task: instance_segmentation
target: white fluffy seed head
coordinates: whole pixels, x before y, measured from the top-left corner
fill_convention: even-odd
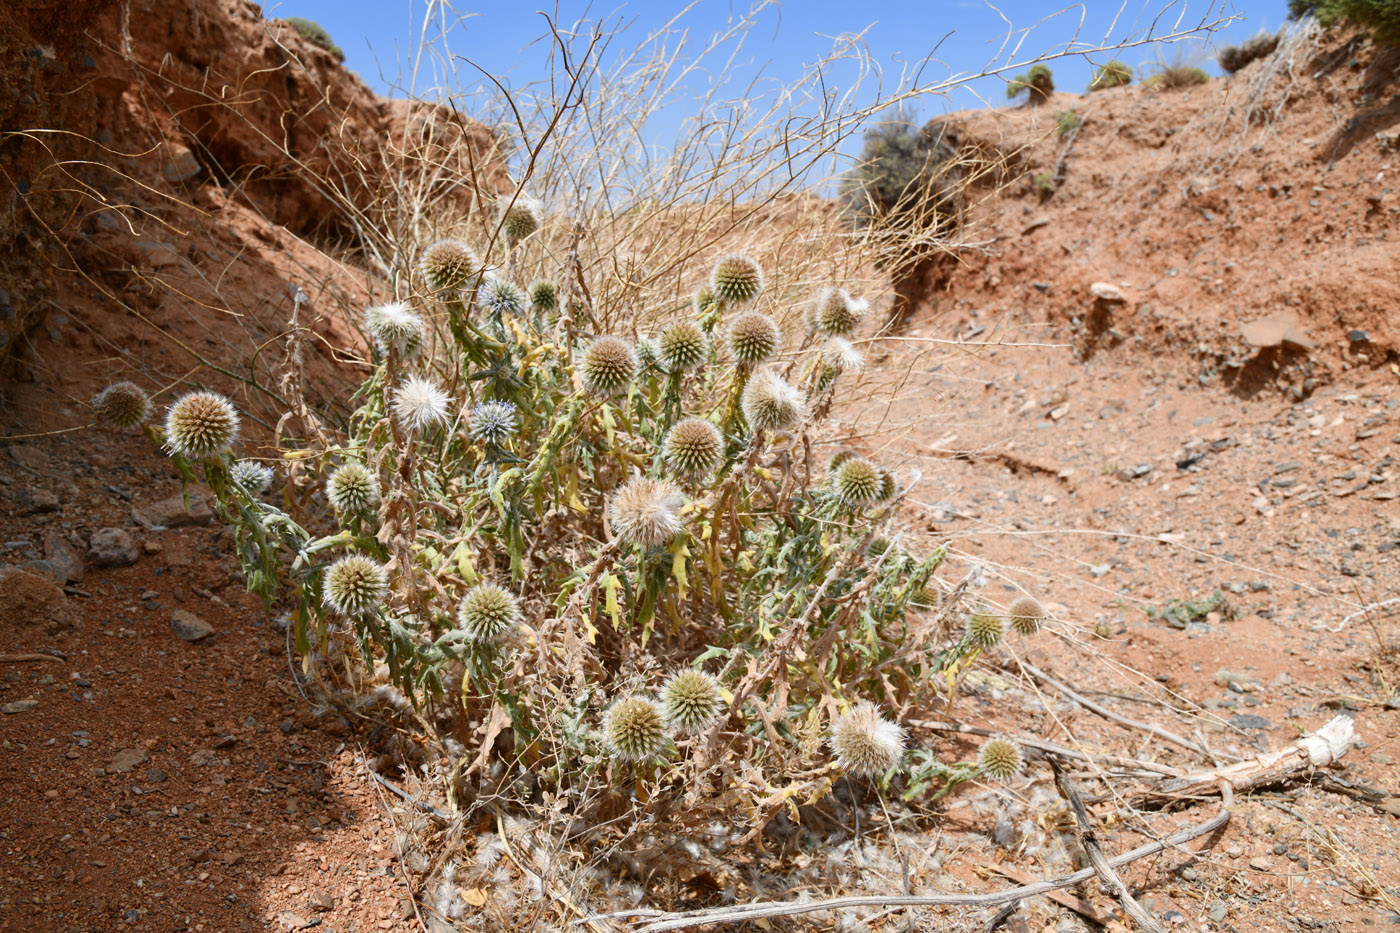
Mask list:
[[[251,496],[256,497],[267,491],[274,478],[273,470],[264,464],[251,460],[239,460],[230,466],[230,476]]]
[[[539,201],[519,194],[512,202],[509,198],[501,200],[501,229],[508,243],[513,244],[519,242],[537,231],[543,225],[543,212]]]
[[[380,490],[378,480],[370,470],[362,464],[351,462],[341,465],[333,471],[327,482],[326,491],[327,498],[339,514],[364,514],[375,508],[380,501]]]
[[[764,368],[754,373],[748,381],[741,396],[741,408],[752,430],[786,431],[796,427],[804,414],[806,400],[803,394],[771,370]]]
[[[343,616],[356,617],[370,613],[382,604],[388,592],[388,577],[384,566],[364,555],[352,554],[339,559],[327,569],[323,583],[323,599],[327,607]]]
[[[449,398],[432,380],[416,375],[404,380],[393,393],[393,409],[395,417],[402,428],[411,432],[420,433],[445,424],[447,420]]]
[[[196,391],[184,395],[168,409],[165,427],[166,444],[171,452],[192,458],[213,456],[227,450],[238,436],[240,426],[237,413],[232,404],[221,395],[212,392]]]
[[[870,778],[880,776],[900,761],[904,751],[904,733],[902,728],[882,717],[877,707],[867,701],[860,701],[853,706],[849,712],[836,719],[831,728],[830,745],[842,769],[852,776]]]
[[[679,516],[682,500],[679,490],[671,482],[639,476],[630,480],[615,493],[611,506],[611,527],[622,541],[645,548],[669,543],[684,525]]]
[[[106,387],[94,396],[91,403],[99,418],[106,423],[119,427],[134,427],[142,425],[150,418],[151,402],[146,392],[132,382],[120,381]]]
[[[406,302],[392,302],[368,308],[365,313],[365,324],[376,347],[381,354],[388,355],[392,350],[407,358],[415,355],[422,347],[425,332],[423,323]]]
[[[833,286],[828,286],[821,291],[813,305],[809,307],[806,316],[810,329],[832,336],[843,336],[849,334],[860,324],[868,309],[867,303],[862,300],[852,298],[846,290]]]
[[[822,361],[824,366],[837,372],[858,372],[864,368],[864,355],[848,340],[841,337],[832,337],[825,342],[822,349]]]

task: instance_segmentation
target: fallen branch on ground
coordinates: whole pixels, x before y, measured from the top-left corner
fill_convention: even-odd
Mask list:
[[[1020,746],[1063,758],[1118,766],[1152,772],[1170,777],[1182,777],[1187,773],[1179,768],[1124,756],[1082,752],[1053,742],[1018,735],[1009,737]],[[928,729],[932,731],[974,735],[985,737],[994,737],[1001,734],[994,731],[957,723],[915,720],[908,723],[910,727]]]

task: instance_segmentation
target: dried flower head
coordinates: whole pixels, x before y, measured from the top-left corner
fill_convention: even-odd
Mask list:
[[[850,333],[859,325],[865,314],[868,306],[864,301],[852,298],[846,290],[833,286],[828,286],[820,292],[814,304],[808,309],[807,318],[810,328],[833,336],[843,336]]]
[[[388,577],[384,566],[369,557],[359,554],[351,554],[337,560],[326,571],[323,586],[323,598],[326,606],[341,615],[349,617],[357,617],[370,613],[381,605],[388,592]]]
[[[942,593],[936,586],[926,585],[918,590],[910,597],[909,604],[911,608],[923,611],[932,611],[938,609],[942,602]]]
[[[1046,611],[1039,601],[1026,595],[1012,602],[1007,612],[1007,619],[1012,629],[1024,636],[1034,635],[1039,629],[1046,616]]]
[[[557,307],[557,290],[554,282],[546,280],[537,280],[529,285],[529,298],[531,307],[536,310],[544,312],[553,312]]]
[[[695,294],[692,301],[694,310],[697,317],[704,318],[706,313],[717,300],[714,292],[708,284],[700,287]]]
[[[854,456],[843,460],[831,476],[833,488],[842,504],[849,508],[860,508],[877,501],[882,487],[882,471],[870,461],[862,457]]]
[[[420,263],[425,278],[432,289],[440,291],[457,291],[466,287],[483,268],[483,264],[476,251],[462,241],[448,238],[435,241],[424,250]]]
[[[221,395],[212,392],[196,391],[184,395],[168,409],[165,426],[166,444],[171,452],[191,458],[213,456],[229,448],[239,434],[239,419],[233,405]]]
[[[679,516],[682,500],[678,489],[671,482],[640,476],[633,478],[617,491],[611,503],[611,524],[613,530],[623,542],[644,547],[653,547],[667,543],[684,528]]]
[[[822,362],[825,367],[835,372],[857,372],[864,368],[864,356],[848,339],[840,337],[832,337],[825,342],[822,349]]]
[[[848,448],[841,448],[834,452],[829,458],[826,465],[826,474],[833,475],[838,468],[846,461],[854,457],[859,456],[856,452]]]
[[[417,434],[447,423],[449,397],[431,380],[417,375],[404,380],[393,393],[393,409],[397,420],[404,429]]]
[[[990,739],[981,746],[978,758],[978,765],[984,775],[998,781],[1006,782],[1012,780],[1021,773],[1024,763],[1020,747],[1008,738],[997,737]]]
[[[842,769],[851,775],[858,777],[878,777],[898,763],[904,752],[904,733],[901,727],[883,718],[875,705],[867,701],[860,701],[854,705],[848,713],[837,718],[832,726],[830,744]]]
[[[517,243],[537,231],[543,225],[543,213],[539,201],[521,195],[514,198],[513,202],[509,199],[501,199],[501,218],[502,230],[509,244]]]
[[[700,366],[708,356],[709,345],[707,335],[695,324],[688,321],[678,321],[664,326],[658,338],[660,360],[664,368],[670,372],[677,373],[685,372]]]
[[[492,276],[485,281],[478,291],[478,298],[481,305],[489,311],[499,315],[507,314],[522,315],[528,308],[529,297],[523,289],[501,276]]]
[[[653,337],[641,337],[636,345],[636,353],[639,369],[644,370],[652,368],[659,368],[661,363],[661,352],[659,342]]]
[[[518,423],[516,406],[511,402],[499,400],[490,400],[477,404],[472,411],[469,424],[470,435],[474,440],[493,446],[502,447],[516,431]]]
[[[392,350],[406,357],[416,354],[423,344],[425,332],[422,320],[404,301],[369,307],[365,313],[365,324],[376,347],[381,354],[387,355]]]
[[[984,650],[988,650],[1000,644],[1004,637],[1004,623],[1000,617],[984,609],[979,609],[969,616],[966,623],[966,637],[971,644]]]
[[[895,474],[891,470],[880,469],[881,482],[879,491],[875,501],[884,502],[892,498],[898,490],[898,483]]]
[[[660,700],[666,725],[677,734],[695,734],[705,731],[717,720],[721,709],[722,697],[718,681],[710,675],[697,669],[685,669],[673,674],[661,689]]]
[[[132,382],[121,381],[108,386],[96,394],[90,402],[100,420],[118,427],[134,427],[144,424],[149,418],[151,410],[151,402],[146,392]]]
[[[363,514],[375,508],[380,501],[380,488],[377,478],[366,466],[354,462],[348,462],[335,469],[327,481],[326,490],[327,498],[339,514]]]
[[[672,469],[680,473],[693,475],[707,473],[719,466],[723,457],[723,437],[718,428],[709,420],[697,417],[687,417],[677,422],[668,432],[663,444],[663,456]]]
[[[712,272],[710,286],[715,298],[730,304],[745,304],[757,298],[763,288],[763,277],[761,268],[755,260],[745,254],[732,254],[719,259]]]
[[[588,390],[607,396],[624,394],[637,372],[637,357],[632,346],[622,339],[614,336],[602,336],[592,341],[584,355],[582,367],[583,380]]]
[[[481,643],[495,642],[504,632],[518,624],[521,618],[518,602],[514,595],[502,587],[489,583],[484,583],[470,589],[461,600],[457,614],[458,624],[471,640]]]
[[[230,476],[251,496],[257,497],[267,491],[274,478],[273,469],[259,462],[251,460],[238,460],[230,468]]]
[[[792,429],[800,423],[805,409],[805,398],[801,392],[789,384],[776,373],[766,368],[754,373],[745,386],[741,399],[741,408],[752,430],[768,430],[779,431]]]
[[[744,364],[755,365],[764,361],[775,353],[781,340],[781,334],[777,325],[768,315],[755,311],[749,311],[736,316],[729,325],[727,337],[730,351],[736,361]]]
[[[612,705],[604,716],[603,729],[606,746],[614,757],[624,762],[641,762],[659,755],[664,750],[666,739],[664,715],[657,703],[645,697],[633,696],[618,701]]]

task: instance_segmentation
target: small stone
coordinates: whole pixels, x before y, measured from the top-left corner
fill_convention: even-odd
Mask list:
[[[173,632],[184,641],[194,642],[206,638],[214,634],[214,629],[208,623],[198,616],[185,610],[176,609],[171,612],[170,623]]]
[[[1118,287],[1110,283],[1102,282],[1095,282],[1090,285],[1090,291],[1094,298],[1108,303],[1121,303],[1126,301],[1126,297]]]
[[[121,749],[105,767],[107,773],[128,773],[138,766],[149,760],[147,752],[143,749],[129,749]]]
[[[165,772],[156,768],[147,769],[146,776],[146,781],[150,784],[156,784],[166,782],[167,776]]]
[[[19,495],[20,502],[26,514],[38,514],[56,511],[59,507],[60,503],[56,494],[49,490],[31,487],[21,491]]]
[[[1189,866],[1183,868],[1180,872],[1180,877],[1186,881],[1195,881],[1199,879],[1199,875],[1197,871]]]
[[[35,699],[26,699],[9,702],[0,708],[0,713],[8,715],[21,713],[33,709],[39,705],[39,700]]]
[[[64,574],[63,582],[74,583],[82,581],[85,575],[85,564],[81,553],[56,529],[48,529],[43,536],[44,552],[47,560],[61,569]]]
[[[1272,728],[1272,723],[1267,718],[1254,714],[1238,714],[1231,717],[1228,721],[1232,727],[1243,730],[1267,730]]]
[[[135,563],[139,556],[136,545],[131,535],[124,530],[116,528],[104,528],[93,533],[89,543],[86,559],[98,567],[127,566]]]
[[[311,893],[309,897],[309,906],[316,911],[324,912],[333,910],[335,905],[334,898],[327,892],[318,890]]]
[[[192,491],[188,497],[188,509],[185,496],[177,496],[132,508],[132,515],[139,523],[148,527],[175,527],[207,524],[213,520],[213,514],[202,494]]]
[[[1228,909],[1222,905],[1217,905],[1209,910],[1207,915],[1209,919],[1215,922],[1222,922],[1228,915]]]
[[[1260,871],[1270,871],[1272,864],[1271,860],[1263,856],[1257,856],[1250,859],[1248,863],[1251,868]]]

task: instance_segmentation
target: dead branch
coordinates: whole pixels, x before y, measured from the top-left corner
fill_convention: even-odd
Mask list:
[[[1099,763],[1151,772],[1171,777],[1183,777],[1186,773],[1179,768],[1130,757],[1083,752],[1044,740],[1019,735],[1010,737],[1018,745],[1063,758]],[[996,737],[1002,733],[958,723],[913,720],[908,722],[909,727],[928,729],[932,731],[975,735],[983,737]]]

